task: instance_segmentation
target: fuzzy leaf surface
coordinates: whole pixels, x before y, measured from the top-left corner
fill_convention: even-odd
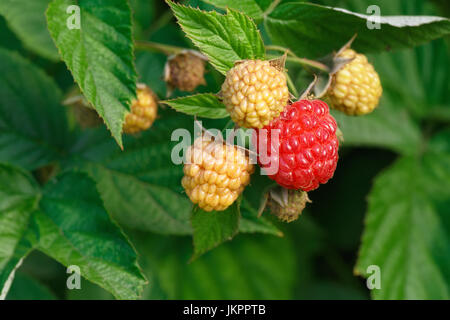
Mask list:
[[[208,251],[216,247],[223,242],[230,240],[236,235],[239,230],[239,222],[240,216],[239,205],[239,201],[235,201],[230,207],[223,211],[217,211],[207,212],[196,206],[193,210],[191,221],[192,221],[193,233],[194,253],[193,258],[196,258]]]
[[[209,3],[217,7],[222,8],[232,8],[244,13],[255,20],[256,23],[260,23],[262,20],[266,11],[270,6],[273,0],[205,0],[205,2]]]
[[[183,193],[180,181],[183,175],[183,164],[175,165],[171,160],[172,148],[180,143],[186,147],[190,145],[192,141],[170,141],[171,134],[176,129],[181,129],[191,137],[191,132],[194,126],[192,118],[169,109],[158,113],[160,117],[150,129],[136,137],[126,136],[124,140],[126,149],[122,152],[118,147],[108,136],[107,130],[92,130],[81,135],[72,153],[76,160],[70,165],[88,173],[96,181],[101,195],[107,209],[119,223],[130,228],[160,233],[179,234],[190,234],[192,229],[189,220],[191,212],[191,203]]]
[[[373,17],[352,12],[343,9],[329,7],[308,3],[295,3],[282,3],[266,18],[265,23],[266,28],[271,38],[274,43],[288,47],[301,57],[305,56],[311,58],[321,57],[339,49],[354,35],[359,34],[352,46],[355,50],[362,52],[379,52],[391,49],[410,48],[450,34],[450,20],[442,17],[428,16],[380,16],[380,28],[369,28],[368,25],[372,25]]]
[[[216,119],[223,118],[229,116],[225,106],[219,99],[216,95],[207,93],[203,94],[200,94],[167,100],[160,102],[170,106],[176,110],[190,115],[195,115],[199,117]]]
[[[119,0],[54,0],[50,3],[47,13],[48,28],[61,56],[87,99],[94,107],[98,113],[102,117],[118,144],[122,147],[122,126],[131,101],[135,96],[137,77],[133,61],[133,49],[131,11],[127,1]],[[67,25],[70,15],[65,12],[70,5],[77,5],[80,9],[80,28],[69,29]]]
[[[141,294],[146,281],[137,264],[137,255],[126,237],[119,228],[110,218],[97,191],[95,183],[86,174],[68,172],[60,176],[46,185],[40,205],[40,210],[35,213],[34,218],[37,230],[39,230],[39,249],[66,266],[75,265],[79,266],[83,277],[100,285],[113,294],[117,299],[137,299]]]
[[[21,40],[27,48],[48,59],[55,61],[61,59],[47,29],[45,13],[50,0],[35,0],[31,1],[27,0],[2,0],[0,3],[0,15],[3,15],[11,28]]]
[[[420,161],[410,157],[401,159],[377,178],[369,197],[369,205],[359,257],[355,270],[356,273],[369,277],[367,269],[370,265],[379,265],[381,272],[381,289],[371,291],[374,299],[450,299],[450,256],[450,218],[448,209],[450,204],[450,131],[447,132],[431,143],[428,151]]]
[[[66,116],[60,102],[62,95],[54,81],[41,70],[16,53],[9,51],[0,48],[0,107],[0,161],[10,162],[28,169],[38,168],[61,158],[68,140]]]
[[[5,297],[13,279],[15,270],[19,266],[20,262],[30,251],[35,243],[27,237],[27,233],[31,214],[37,207],[39,195],[39,188],[31,176],[26,172],[21,169],[4,164],[0,164],[0,296]]]
[[[214,11],[208,12],[177,4],[169,1],[169,3],[181,27],[186,34],[200,50],[204,54],[209,58],[209,62],[219,71],[224,74],[233,67],[235,62],[239,60],[250,59],[262,59],[265,55],[265,51],[263,42],[259,32],[253,21],[245,15],[232,9],[228,9],[226,15],[222,15]]]

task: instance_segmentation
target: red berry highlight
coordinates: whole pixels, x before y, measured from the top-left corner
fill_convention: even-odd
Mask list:
[[[269,177],[283,187],[290,189],[300,189],[306,191],[310,191],[318,188],[319,184],[324,184],[332,177],[336,168],[338,159],[338,148],[339,144],[336,134],[337,125],[335,120],[329,113],[329,107],[325,102],[318,100],[300,100],[285,108],[279,117],[261,130],[257,130],[253,140],[258,154],[258,162],[263,169],[268,169]],[[269,171],[278,163],[278,169],[274,173]],[[277,140],[276,136],[277,131],[279,135]],[[266,145],[268,150],[263,150]]]

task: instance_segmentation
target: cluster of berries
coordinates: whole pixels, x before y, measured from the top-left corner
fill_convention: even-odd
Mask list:
[[[282,206],[275,195],[269,202],[274,214],[284,221],[294,221],[309,200],[306,192],[313,190],[325,183],[332,177],[337,166],[339,141],[336,134],[337,123],[330,113],[327,103],[317,99],[304,99],[291,103],[284,69],[271,61],[247,60],[238,62],[227,74],[221,89],[220,95],[233,121],[241,127],[256,129],[252,141],[257,153],[258,164],[264,170],[275,166],[277,170],[269,173],[269,177],[278,183],[286,193],[286,202]],[[238,147],[229,145],[223,142],[201,137],[201,142],[197,139],[189,150],[184,170],[185,175],[181,183],[192,202],[207,211],[225,209],[235,201],[248,183],[253,169],[248,156]],[[359,115],[371,112],[376,106],[381,95],[381,85],[377,74],[365,56],[348,49],[339,54],[343,58],[349,58],[349,62],[334,74],[327,95],[333,107],[350,115]],[[193,150],[197,151],[198,157],[193,156]],[[231,157],[226,156],[226,151],[231,153]]]
[[[295,102],[291,102],[284,67],[277,61],[247,60],[238,62],[228,72],[219,94],[229,113],[231,118],[238,126],[255,129],[252,142],[257,154],[258,165],[285,191],[284,201],[274,193],[269,202],[273,213],[286,221],[291,221],[299,216],[294,213],[302,210],[309,199],[306,192],[316,189],[332,177],[337,166],[339,141],[336,135],[337,123],[330,113],[327,103],[317,99],[302,99]],[[204,136],[197,139],[187,152],[182,185],[191,201],[206,211],[221,211],[229,207],[239,196],[250,181],[250,176],[254,169],[246,152],[239,148],[209,137]],[[326,92],[326,96],[332,107],[349,115],[360,115],[372,112],[378,104],[382,89],[378,75],[365,56],[345,47],[339,52],[335,58],[346,60],[345,64],[332,74]],[[165,80],[168,86],[168,92],[176,88],[185,91],[192,91],[199,85],[204,84],[205,57],[193,51],[184,51],[168,59],[165,70]],[[157,117],[157,97],[147,86],[139,84],[137,88],[137,99],[133,101],[123,126],[124,133],[133,134],[148,129]],[[98,124],[98,115],[92,123]]]

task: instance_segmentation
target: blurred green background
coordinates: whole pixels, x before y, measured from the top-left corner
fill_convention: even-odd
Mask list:
[[[140,262],[149,281],[143,299],[370,299],[370,293],[363,278],[353,274],[361,239],[368,205],[367,200],[375,177],[393,163],[401,153],[406,154],[417,147],[418,140],[417,133],[427,138],[448,127],[450,122],[449,68],[450,62],[449,39],[441,39],[417,48],[368,56],[381,76],[384,92],[378,112],[361,120],[358,126],[338,113],[334,113],[345,135],[345,141],[340,149],[340,159],[334,178],[309,195],[312,201],[298,221],[288,224],[281,223],[267,213],[264,214],[284,233],[282,237],[258,234],[239,234],[230,242],[225,243],[191,263],[187,263],[192,255],[192,238],[188,236],[166,236],[129,230],[125,230],[135,245],[140,257]],[[32,252],[19,270],[7,299],[112,299],[111,294],[82,278],[82,290],[66,290],[66,268],[39,252]],[[166,4],[162,1],[131,0],[136,22],[134,33],[136,38],[186,47],[191,46],[177,25]],[[320,4],[336,6],[364,14],[367,6],[375,3],[380,6],[382,15],[435,15],[449,17],[450,1],[425,1],[371,1],[342,0],[338,1],[314,1]],[[65,92],[73,85],[72,78],[63,63],[52,63],[29,52],[9,29],[4,19],[0,16],[0,46],[19,51],[54,77]],[[150,85],[162,99],[166,93],[162,75],[166,57],[159,53],[139,52],[136,57],[136,65],[142,81]],[[223,78],[209,66],[207,76],[208,86],[199,88],[200,92],[218,91]],[[306,73],[293,65],[287,65],[300,91],[310,79]],[[206,9],[211,9],[210,5],[193,0],[186,3]],[[209,121],[210,126],[222,125],[222,121]],[[450,214],[447,201],[444,211]]]

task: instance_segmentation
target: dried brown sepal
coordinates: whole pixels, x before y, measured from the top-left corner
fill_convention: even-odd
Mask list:
[[[273,67],[282,72],[287,71],[285,68],[287,57],[287,53],[286,51],[283,55],[277,58],[269,60],[269,64]]]
[[[290,190],[282,188],[277,188],[269,192],[268,205],[272,214],[276,216],[281,220],[287,222],[291,222],[297,220],[301,214],[305,207],[307,203],[312,201],[308,197],[307,192],[300,190]]]
[[[314,74],[314,80],[309,84],[307,88],[300,96],[298,100],[301,100],[315,97],[315,93],[314,95],[313,90],[314,89],[316,85],[318,80],[318,76]]]
[[[345,58],[341,57],[342,52],[351,47],[351,46],[357,35],[356,33],[348,42],[341,47],[338,51],[328,55],[320,60],[324,64],[329,68],[330,72],[328,73],[321,73],[317,82],[313,88],[314,95],[318,98],[325,96],[328,90],[332,84],[333,76],[346,65],[351,62],[355,58]]]

